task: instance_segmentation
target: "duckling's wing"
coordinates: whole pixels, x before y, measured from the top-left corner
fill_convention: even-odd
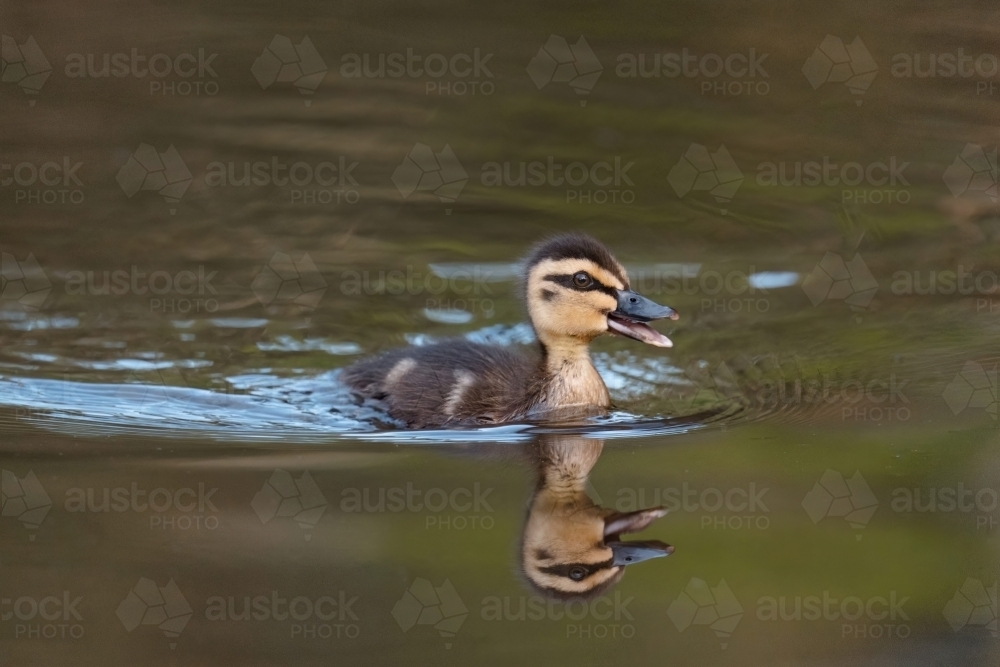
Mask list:
[[[521,411],[534,366],[530,359],[507,348],[477,344],[462,340],[457,340],[433,345],[394,350],[354,364],[343,371],[342,380],[360,395],[384,401],[391,416],[413,426],[420,427],[466,422],[492,423],[507,420]]]

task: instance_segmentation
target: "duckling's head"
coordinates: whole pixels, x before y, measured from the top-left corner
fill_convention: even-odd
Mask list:
[[[606,333],[619,334],[657,347],[672,347],[670,339],[651,328],[646,322],[667,318],[676,320],[679,315],[671,308],[657,304],[631,290],[626,271],[603,244],[588,235],[574,233],[554,237],[538,245],[529,256],[526,263],[525,293],[530,319],[540,341],[548,348],[586,344],[599,335]]]
[[[601,507],[593,502],[586,492],[587,476],[602,452],[603,441],[563,435],[549,437],[540,443],[537,457],[539,464],[539,485],[532,499],[522,537],[520,558],[522,571],[533,588],[549,597],[567,599],[596,596],[621,580],[626,566],[672,553],[673,547],[659,541],[621,541],[621,535],[640,531],[667,512],[659,507],[624,513]]]

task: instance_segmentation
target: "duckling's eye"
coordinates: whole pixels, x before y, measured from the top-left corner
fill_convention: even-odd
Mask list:
[[[577,566],[570,569],[569,574],[570,578],[576,581],[581,581],[587,574],[587,569],[583,567]]]
[[[593,280],[591,276],[585,272],[579,272],[573,276],[574,286],[581,288],[588,288],[593,284]]]

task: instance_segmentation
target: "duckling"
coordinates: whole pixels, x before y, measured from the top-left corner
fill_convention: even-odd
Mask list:
[[[596,596],[621,580],[625,566],[673,553],[673,547],[660,541],[622,542],[621,534],[638,532],[668,512],[665,508],[657,507],[622,514],[596,505],[585,490],[589,473],[601,454],[603,441],[574,436],[546,436],[539,442],[537,455],[539,480],[523,531],[520,551],[521,569],[531,586],[546,596],[561,599]]]
[[[412,428],[494,424],[542,418],[550,419],[604,414],[610,405],[609,391],[590,359],[588,344],[603,333],[619,334],[656,347],[672,347],[671,340],[645,323],[654,320],[679,317],[672,308],[655,303],[631,290],[626,271],[605,246],[586,234],[564,234],[538,244],[524,262],[524,293],[529,317],[538,343],[536,354],[523,355],[506,348],[456,340],[425,346],[393,350],[345,368],[341,379],[360,396],[383,401],[390,416]]]

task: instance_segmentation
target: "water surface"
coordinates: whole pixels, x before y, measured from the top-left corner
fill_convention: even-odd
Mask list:
[[[0,465],[4,500],[0,529],[0,664],[595,664],[993,664],[997,661],[998,332],[1000,311],[995,132],[995,12],[985,5],[851,3],[825,7],[747,3],[604,6],[434,3],[193,4],[52,2],[4,8],[3,140],[0,179]],[[470,430],[407,432],[338,386],[339,369],[369,353],[460,336],[505,347],[534,344],[519,296],[517,260],[545,234],[573,229],[594,234],[616,250],[638,291],[681,312],[669,351],[607,337],[591,349],[616,405],[609,417],[566,428],[525,424]],[[671,511],[633,538],[673,544],[673,555],[628,567],[620,583],[593,599],[554,603],[537,596],[520,569],[526,518],[539,489],[539,444],[554,440],[594,453],[582,492],[595,506],[623,513],[663,504]],[[148,59],[162,52],[190,74],[100,76],[104,56],[135,51]],[[378,74],[379,57],[408,53],[456,63],[443,76]],[[578,49],[576,80],[565,83],[545,68],[562,53],[552,34]],[[443,169],[440,183],[413,175],[428,151]],[[275,75],[274,58],[299,61],[299,74]],[[974,59],[960,74],[947,74],[964,54]],[[666,63],[696,57],[676,76]],[[735,53],[733,72],[711,73]]]

